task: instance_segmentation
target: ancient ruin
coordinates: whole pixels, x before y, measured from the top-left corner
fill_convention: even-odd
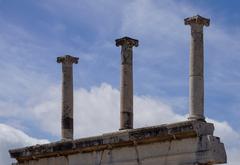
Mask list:
[[[123,37],[125,38],[117,39],[116,42],[116,46],[122,46],[121,51],[121,84],[120,91],[121,89],[120,95],[121,93],[120,99],[121,97],[120,104],[120,130],[128,129],[132,129],[133,127],[133,82],[132,63],[133,58],[132,60],[133,49],[132,51],[133,46],[138,46],[138,40],[133,39],[128,37]]]
[[[77,64],[79,58],[70,56],[71,55],[65,55],[67,56],[59,57],[57,58],[57,62],[60,63],[62,63],[62,126],[62,139],[64,140],[73,139],[73,80],[72,65],[73,63]]]
[[[185,25],[190,25],[191,27],[191,47],[190,58],[189,85],[189,111],[190,109],[189,115],[189,119],[198,120],[205,120],[204,113],[204,52],[203,45],[204,47],[203,40],[203,26],[209,26],[210,22],[211,21],[198,15],[193,17],[187,18],[183,21],[185,21]]]
[[[209,165],[226,163],[227,159],[224,144],[220,142],[220,138],[213,135],[214,131],[214,124],[205,122],[204,111],[204,60],[203,37],[203,26],[209,26],[210,20],[197,15],[197,16],[187,18],[184,20],[185,24],[191,26],[191,41],[189,89],[190,93],[189,102],[189,117],[186,121],[174,123],[134,129],[133,126],[133,86],[132,63],[133,46],[138,47],[138,40],[127,37],[116,40],[116,46],[121,46],[121,85],[120,89],[121,93],[120,122],[120,130],[115,132],[104,134],[97,136],[79,139],[73,139],[73,95],[72,72],[72,64],[78,62],[78,58],[70,56],[59,57],[57,61],[63,64],[62,103],[62,140],[47,144],[31,146],[17,149],[13,149],[9,151],[11,157],[16,159],[18,163],[13,163],[13,165]]]

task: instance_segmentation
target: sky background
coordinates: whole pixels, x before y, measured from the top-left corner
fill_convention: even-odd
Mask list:
[[[120,70],[120,48],[115,46],[115,39],[128,36],[139,40],[139,47],[134,48],[134,127],[140,127],[186,120],[188,112],[188,81],[190,38],[190,27],[184,25],[184,18],[198,14],[211,19],[210,27],[204,27],[205,65],[205,113],[207,121],[215,123],[215,135],[220,136],[226,147],[229,165],[238,165],[240,161],[240,91],[240,22],[239,1],[214,0],[204,0],[200,1],[184,0],[123,0],[119,1],[107,0],[10,0],[0,0],[0,137],[0,164],[9,164],[13,161],[9,157],[7,149],[60,140],[61,88],[61,65],[56,63],[56,57],[68,54],[79,57],[79,64],[74,65],[74,118],[75,138],[90,136],[118,130],[119,126],[119,92]]]

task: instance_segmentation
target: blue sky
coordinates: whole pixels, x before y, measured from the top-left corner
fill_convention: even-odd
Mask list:
[[[223,142],[227,143],[231,165],[238,161],[236,155],[240,153],[240,119],[240,103],[240,82],[240,59],[239,55],[240,49],[240,24],[239,1],[228,2],[223,0],[199,1],[182,0],[178,1],[130,0],[117,1],[103,0],[44,0],[40,1],[28,0],[0,0],[0,74],[1,78],[0,87],[0,116],[1,132],[7,128],[11,128],[13,132],[17,132],[25,137],[36,139],[28,143],[21,142],[14,144],[10,140],[8,146],[15,147],[33,144],[40,139],[46,139],[53,141],[60,139],[61,66],[56,63],[56,57],[67,54],[80,57],[79,64],[74,66],[75,104],[75,118],[76,138],[99,134],[105,132],[113,131],[118,129],[119,105],[120,49],[115,46],[114,39],[127,36],[139,39],[139,47],[134,48],[134,88],[135,100],[134,111],[136,115],[135,122],[136,127],[173,122],[186,119],[188,111],[188,73],[190,28],[184,25],[183,19],[197,14],[207,17],[211,19],[210,27],[204,28],[205,50],[205,113],[209,120],[216,123],[216,134],[223,138]],[[3,159],[4,163],[10,159]],[[2,139],[2,144],[6,142]]]

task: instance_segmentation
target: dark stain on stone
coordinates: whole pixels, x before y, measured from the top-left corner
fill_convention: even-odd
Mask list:
[[[72,129],[73,127],[73,118],[65,117],[61,120],[63,120],[63,129]]]

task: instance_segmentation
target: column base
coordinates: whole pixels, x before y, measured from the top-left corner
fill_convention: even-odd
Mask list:
[[[207,122],[205,120],[205,117],[204,116],[192,115],[188,117],[188,120],[195,120]]]

